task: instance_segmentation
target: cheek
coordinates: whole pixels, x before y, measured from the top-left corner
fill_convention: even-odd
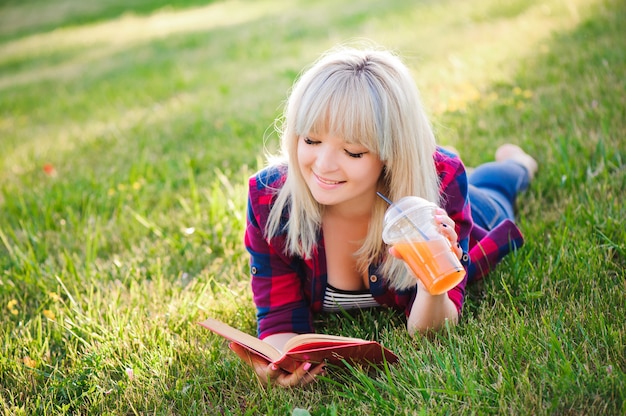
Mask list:
[[[373,183],[377,183],[379,179],[383,169],[381,164],[374,162],[367,165],[360,167],[359,171],[359,175],[363,181],[369,184]]]

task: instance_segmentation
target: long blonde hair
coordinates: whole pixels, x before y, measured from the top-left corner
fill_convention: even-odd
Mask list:
[[[279,190],[268,220],[265,236],[269,239],[285,231],[281,227],[281,214],[288,207],[289,215],[286,231],[286,254],[310,258],[316,250],[324,207],[313,198],[298,167],[297,144],[299,136],[314,133],[331,133],[351,143],[357,143],[364,146],[385,164],[377,189],[393,201],[408,195],[416,195],[439,204],[438,179],[433,157],[436,147],[433,131],[421,103],[418,90],[408,69],[398,56],[389,51],[374,48],[362,49],[340,46],[326,53],[301,75],[294,85],[286,105],[279,131],[281,135],[281,155],[273,162],[287,164],[287,175],[285,185]],[[415,285],[415,279],[407,274],[404,264],[386,254],[386,248],[382,238],[383,219],[387,204],[377,197],[367,235],[361,248],[355,254],[359,271],[366,274],[369,264],[383,260],[383,274],[395,288],[402,289]]]

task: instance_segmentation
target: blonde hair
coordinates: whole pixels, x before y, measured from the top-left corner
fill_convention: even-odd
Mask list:
[[[297,159],[297,144],[299,136],[318,133],[328,133],[365,147],[385,164],[377,189],[393,201],[408,195],[415,195],[439,204],[438,179],[433,157],[436,147],[433,131],[420,101],[419,93],[408,69],[398,56],[388,51],[374,48],[362,49],[338,47],[321,56],[295,83],[287,102],[279,132],[281,136],[281,158],[276,162],[288,165],[285,185],[279,190],[267,224],[266,235],[268,239],[286,231],[286,254],[310,258],[317,246],[324,207],[313,198],[300,172]],[[355,254],[359,271],[365,274],[370,263],[383,261],[383,274],[396,289],[415,286],[415,279],[408,275],[403,263],[388,255],[382,237],[383,219],[387,204],[378,197],[372,213],[367,235],[362,246]],[[290,212],[285,231],[281,225],[281,215],[287,207]]]

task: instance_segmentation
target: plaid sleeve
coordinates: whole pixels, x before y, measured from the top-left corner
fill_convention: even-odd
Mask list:
[[[247,224],[245,234],[245,245],[250,255],[250,269],[253,297],[257,310],[257,326],[258,336],[262,339],[272,334],[287,332],[305,333],[313,331],[311,314],[307,303],[303,295],[302,280],[297,272],[300,262],[298,258],[291,258],[284,255],[284,237],[278,236],[268,242],[264,236],[264,232],[274,192],[274,186],[267,185],[276,182],[266,171],[250,178],[247,214]]]

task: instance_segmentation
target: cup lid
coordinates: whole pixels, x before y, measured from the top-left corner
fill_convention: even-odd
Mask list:
[[[419,232],[426,240],[432,233],[432,212],[437,206],[436,204],[423,198],[415,196],[406,196],[389,206],[384,217],[383,239],[387,244],[391,244],[403,238],[407,231],[407,227],[415,229],[419,227]]]

